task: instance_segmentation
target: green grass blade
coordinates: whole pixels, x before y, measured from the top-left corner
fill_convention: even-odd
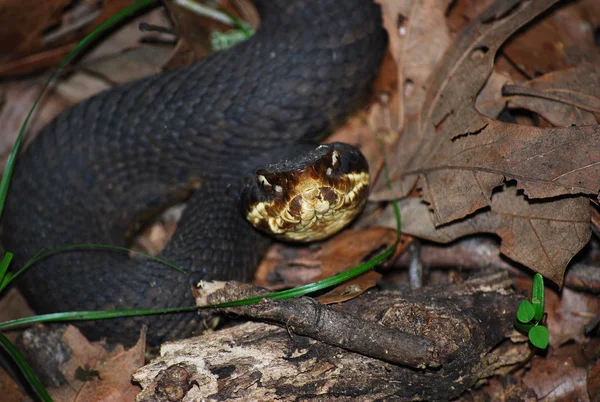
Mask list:
[[[129,309],[102,311],[89,311],[54,313],[16,319],[0,323],[0,329],[5,330],[26,325],[47,322],[80,321],[119,318],[133,316],[163,314],[194,311],[198,309],[219,308],[240,306],[259,303],[263,298],[284,299],[301,296],[312,292],[336,285],[343,282],[348,279],[367,271],[385,260],[393,253],[396,243],[376,257],[352,269],[318,282],[302,286],[296,288],[245,299],[225,303],[203,306],[188,306],[172,308],[158,309]]]
[[[12,281],[26,270],[39,261],[53,254],[60,252],[71,250],[95,248],[102,249],[109,249],[128,252],[132,251],[137,254],[141,255],[165,265],[183,274],[187,273],[182,269],[173,264],[172,264],[167,261],[143,252],[124,247],[99,244],[75,244],[73,245],[66,245],[47,251],[39,251],[36,255],[23,265],[23,267],[16,272],[8,281],[3,281],[0,285],[0,292]]]
[[[6,252],[1,262],[0,263],[0,282],[3,282],[10,263],[12,261],[13,255],[12,253],[8,252]]]
[[[68,63],[84,48],[94,41],[101,35],[128,16],[150,5],[158,0],[141,0],[113,16],[98,27],[83,39],[68,53],[48,79],[39,95],[35,100],[24,121],[21,127],[10,154],[0,184],[0,218],[2,215],[5,202],[16,159],[30,119],[42,96],[50,83],[64,67]]]
[[[82,321],[108,319],[136,316],[152,315],[173,313],[194,311],[199,308],[196,306],[185,306],[183,307],[156,309],[126,309],[102,311],[83,311],[55,313],[45,314],[11,320],[0,323],[0,330],[6,330],[33,324],[49,322]]]
[[[47,392],[29,365],[20,353],[8,338],[4,335],[0,333],[0,344],[15,362],[27,381],[42,401],[47,401],[52,402],[52,398]]]
[[[287,290],[276,292],[254,297],[227,302],[213,305],[202,306],[202,308],[220,308],[241,306],[259,303],[262,299],[266,298],[282,300],[301,296],[340,284],[371,269],[385,260],[392,255],[396,247],[396,242],[382,253],[370,260],[358,266],[323,280]]]
[[[394,253],[397,241],[392,246],[388,247],[385,251],[372,259],[356,267],[318,282],[305,285],[296,288],[240,300],[224,303],[202,306],[189,306],[173,308],[159,309],[130,309],[103,311],[84,311],[76,312],[54,313],[22,318],[0,323],[0,329],[4,330],[26,325],[46,322],[79,321],[118,318],[132,316],[162,314],[193,311],[199,309],[234,307],[259,303],[263,298],[282,299],[286,299],[300,296],[330,287],[338,284],[367,271],[384,261]],[[397,218],[399,220],[399,211]]]

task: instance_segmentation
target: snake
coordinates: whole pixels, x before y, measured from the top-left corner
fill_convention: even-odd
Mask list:
[[[126,246],[149,218],[183,199],[187,203],[174,234],[158,257],[180,268],[178,272],[153,259],[137,259],[109,249],[83,248],[55,253],[43,258],[17,279],[17,285],[37,313],[118,309],[169,308],[194,304],[191,287],[201,280],[249,281],[274,237],[297,241],[327,237],[353,219],[364,200],[368,179],[365,157],[348,144],[318,144],[368,99],[387,45],[380,7],[371,0],[255,0],[255,5],[262,21],[251,39],[184,66],[111,88],[74,105],[54,118],[20,155],[15,166],[2,223],[3,245],[14,254],[17,267],[41,251],[71,244],[103,244]],[[199,322],[195,312],[103,320],[78,323],[86,337],[132,344],[138,339],[142,325],[148,326],[147,342],[155,344],[194,330]],[[328,215],[334,229],[323,225]],[[301,188],[287,191],[289,184]]]

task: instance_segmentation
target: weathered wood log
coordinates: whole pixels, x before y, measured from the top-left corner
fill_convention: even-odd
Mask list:
[[[353,352],[293,333],[296,326],[251,322],[198,337],[164,344],[161,349],[161,356],[135,373],[134,380],[140,383],[143,390],[138,396],[138,401],[250,400],[254,401],[311,399],[326,400],[350,399],[355,400],[391,399],[396,400],[447,400],[457,396],[500,367],[518,362],[525,354],[506,357],[496,348],[511,332],[519,297],[513,292],[506,274],[496,272],[458,284],[392,292],[373,290],[340,306],[344,312],[393,330],[406,332],[433,342],[435,350],[442,353],[443,363],[440,367],[416,369],[367,356],[368,351]],[[252,314],[259,310],[260,305],[228,310],[237,314]],[[287,304],[282,312],[270,315],[283,321],[293,316]],[[336,324],[320,321],[317,316],[315,328]],[[279,302],[268,301],[269,309],[276,309]],[[338,334],[337,338],[356,337],[356,334]],[[372,335],[367,332],[358,335],[367,339]]]

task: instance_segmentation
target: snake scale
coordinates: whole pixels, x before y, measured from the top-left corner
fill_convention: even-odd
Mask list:
[[[195,183],[175,234],[159,257],[184,269],[186,276],[155,261],[131,259],[126,254],[105,250],[79,250],[59,253],[40,261],[20,279],[19,286],[37,312],[134,308],[174,307],[193,304],[190,285],[200,279],[249,280],[271,241],[250,226],[239,213],[236,189],[250,162],[259,158],[262,162],[297,154],[304,144],[321,140],[369,95],[370,87],[385,52],[386,42],[379,7],[369,0],[256,0],[262,23],[253,38],[226,51],[215,54],[183,68],[175,69],[107,90],[68,109],[48,124],[17,161],[3,219],[3,241],[6,249],[14,252],[19,265],[39,251],[67,244],[90,243],[124,245],[133,223],[139,221],[144,211],[156,211],[174,202]],[[136,340],[142,323],[149,326],[148,339],[152,344],[189,330],[192,313],[107,320],[81,324],[84,333],[94,339],[102,336],[129,344]]]

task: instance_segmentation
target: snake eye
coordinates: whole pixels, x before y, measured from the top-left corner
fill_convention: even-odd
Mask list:
[[[340,156],[338,152],[334,150],[331,155],[331,166],[327,168],[326,175],[330,175],[334,172],[332,171],[338,169],[340,165]]]
[[[258,175],[257,178],[258,182],[263,186],[264,190],[269,192],[272,191],[273,188],[271,184],[266,178],[264,175]]]
[[[333,169],[337,169],[339,167],[340,163],[340,156],[338,152],[339,151],[333,151],[332,156],[332,167]]]

